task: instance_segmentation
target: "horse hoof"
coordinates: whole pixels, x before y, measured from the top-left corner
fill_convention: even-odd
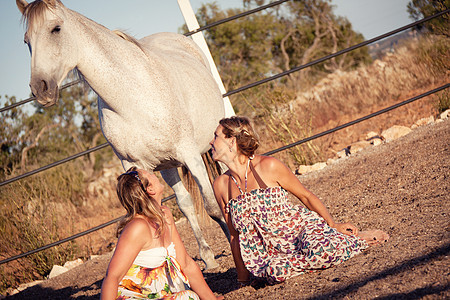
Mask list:
[[[217,268],[220,265],[216,262],[215,258],[214,253],[208,245],[203,245],[199,250],[201,259],[202,259],[206,266],[205,267],[206,270],[211,269]]]
[[[207,262],[205,262],[206,266],[205,265],[205,270],[209,270],[214,269],[220,266],[219,265],[214,259],[213,261]]]

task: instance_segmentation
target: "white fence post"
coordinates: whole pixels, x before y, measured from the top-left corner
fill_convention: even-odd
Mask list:
[[[209,62],[212,73],[219,87],[222,94],[226,94],[226,91],[211,54],[205,39],[202,32],[198,32],[194,34],[193,33],[192,38],[196,44],[200,47],[206,56]],[[194,12],[191,5],[189,0],[177,0],[179,6],[184,18],[189,31],[192,31],[200,28]],[[225,117],[229,117],[235,115],[234,110],[228,97],[224,97]]]

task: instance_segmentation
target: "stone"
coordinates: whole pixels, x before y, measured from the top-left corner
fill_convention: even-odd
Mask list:
[[[367,133],[366,136],[366,140],[370,140],[377,137],[379,138],[379,136],[376,132],[372,131],[371,131]]]
[[[83,263],[82,259],[79,258],[73,261],[68,261],[62,266],[68,269],[69,270],[75,267],[83,264]]]
[[[298,167],[295,172],[296,175],[300,175],[308,173],[310,170],[310,166],[308,165],[302,165],[298,166]]]
[[[367,133],[366,137],[366,141],[370,142],[370,144],[376,146],[382,144],[382,140],[381,136],[376,133],[377,132],[372,131],[368,133]]]
[[[22,284],[18,286],[18,287],[14,289],[9,292],[8,291],[8,296],[11,296],[19,293],[28,288],[36,285],[39,284],[45,280],[38,280],[31,282]],[[1,295],[0,296],[0,300],[7,298],[5,297],[7,296]]]
[[[447,110],[441,113],[440,115],[440,119],[444,120],[449,118],[450,116],[450,109],[447,109]]]
[[[411,129],[405,126],[395,125],[385,130],[381,133],[382,138],[387,142],[389,142],[407,134],[411,132]]]
[[[316,164],[312,165],[312,171],[314,171],[319,170],[324,168],[328,165],[324,162],[317,162],[319,163],[314,163]]]
[[[330,158],[329,158],[326,163],[328,165],[334,164],[334,163],[338,161],[338,159]]]
[[[418,127],[426,125],[433,123],[434,123],[434,118],[435,117],[431,116],[427,118],[422,118],[415,122],[414,125],[418,126]]]
[[[375,139],[371,139],[370,142],[372,145],[377,146],[381,144],[382,144],[382,139],[380,138],[373,138]]]
[[[62,266],[56,265],[54,265],[48,277],[50,279],[62,274],[68,271],[68,269]]]
[[[43,280],[37,280],[35,281],[31,281],[33,282],[25,283],[18,286],[20,287],[17,287],[18,292],[19,291],[22,291],[28,288],[39,284],[45,281]]]
[[[353,154],[358,152],[372,145],[370,141],[359,141],[354,143],[349,146],[350,154]]]
[[[300,175],[325,168],[327,164],[324,162],[320,162],[313,165],[300,165],[297,169],[295,173],[295,174]]]
[[[342,149],[343,150],[337,152],[336,155],[339,158],[343,158],[350,155],[350,152],[348,148],[346,148]]]

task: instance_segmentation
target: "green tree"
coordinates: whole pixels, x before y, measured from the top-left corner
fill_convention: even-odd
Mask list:
[[[411,18],[417,20],[430,16],[442,11],[449,9],[450,5],[450,0],[413,0],[408,3],[407,7]],[[430,33],[448,36],[450,35],[449,20],[449,15],[448,13],[436,18],[435,18],[425,23],[423,23],[417,27],[420,30],[426,29]]]
[[[329,0],[307,0],[303,1],[290,1],[269,9],[213,27],[204,33],[227,90],[231,90],[307,63],[322,57],[363,41],[363,36],[353,30],[351,23],[345,18],[335,16]],[[326,75],[337,70],[348,70],[371,60],[367,48],[361,48],[306,69],[291,74],[267,85],[271,89],[280,84],[292,93],[308,88]],[[229,9],[225,11],[220,10],[217,4],[208,4],[202,6],[197,13],[198,22],[203,26],[227,17],[243,12],[243,9]],[[255,102],[244,94],[232,98],[233,105],[238,112],[245,112],[242,102]],[[245,10],[265,4],[263,0],[255,1],[243,0]],[[253,98],[258,98],[267,92],[266,88],[252,88]]]
[[[10,171],[19,159],[22,146],[22,138],[23,134],[22,125],[22,119],[27,116],[25,115],[21,106],[2,112],[2,125],[0,128],[0,163],[1,161],[0,169],[0,178]],[[17,103],[16,99],[13,95],[12,97],[4,96],[4,107]]]
[[[274,55],[277,59],[277,65],[280,72],[302,65],[350,46],[364,41],[363,36],[353,30],[351,23],[345,18],[335,16],[329,0],[307,0],[305,1],[290,1],[282,11],[280,20],[284,25],[283,32],[277,35],[281,39],[274,42]],[[289,75],[288,80],[290,87],[297,91],[300,85],[308,87],[324,76],[337,70],[349,70],[359,65],[370,61],[367,48],[359,49],[331,59],[325,62]]]
[[[213,27],[204,33],[206,37],[207,41],[225,85],[230,90],[238,87],[257,79],[263,79],[271,69],[273,57],[272,53],[272,49],[274,37],[280,30],[274,16],[270,14],[253,14],[247,17],[242,18]],[[220,10],[216,3],[203,5],[197,13],[197,17],[202,25],[206,25],[224,18],[241,13],[242,9],[230,9],[225,12]]]
[[[59,103],[49,108],[44,108],[35,102],[26,105],[32,105],[31,113],[26,113],[26,107],[22,106],[3,112],[3,125],[0,129],[1,161],[1,175],[6,176],[14,169],[21,169],[23,173],[32,168],[36,168],[64,158],[105,142],[100,129],[97,113],[97,103],[94,95],[87,88],[77,85],[65,89],[61,91]],[[104,157],[93,154],[89,157],[83,159],[85,176],[89,177],[93,175],[97,159],[105,160],[110,159],[108,155]],[[15,97],[6,97],[5,105],[15,104]]]

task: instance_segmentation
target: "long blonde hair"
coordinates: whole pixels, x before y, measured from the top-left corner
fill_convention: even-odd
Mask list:
[[[164,230],[166,225],[166,221],[161,206],[157,204],[156,200],[147,193],[146,190],[149,185],[149,181],[143,176],[142,172],[139,172],[136,167],[131,167],[127,172],[122,174],[117,178],[118,182],[116,190],[120,202],[127,212],[119,224],[116,234],[118,237],[126,225],[137,215],[145,216],[156,225],[156,232],[157,236],[160,236]]]

